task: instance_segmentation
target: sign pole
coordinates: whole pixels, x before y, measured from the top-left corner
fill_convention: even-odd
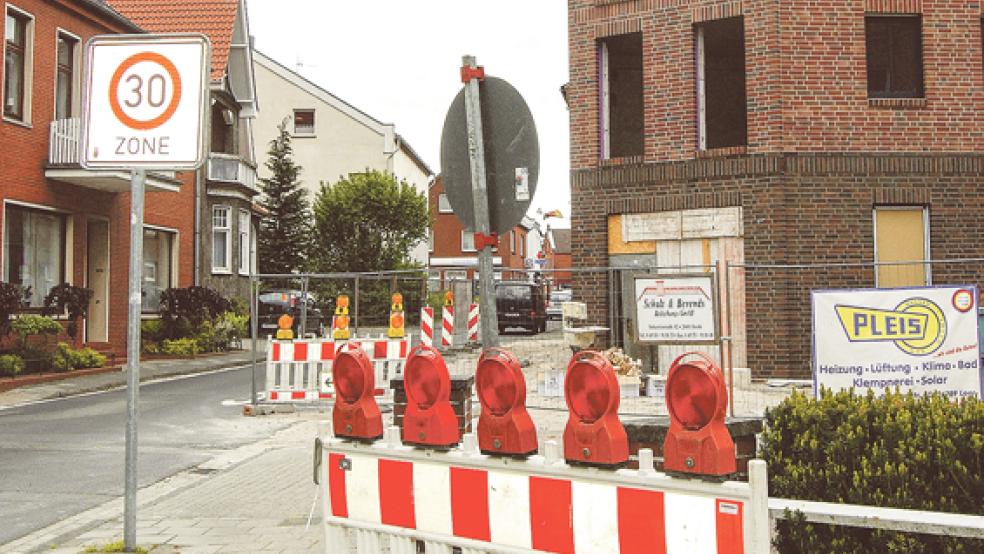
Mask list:
[[[141,290],[143,255],[144,190],[146,173],[142,168],[131,171],[130,245],[129,282],[127,336],[127,416],[125,458],[124,542],[127,553],[135,550],[136,542],[137,440],[137,422],[138,410],[141,337],[140,332],[142,295]]]
[[[473,72],[465,86],[465,102],[469,153],[475,226],[474,233],[486,236],[490,234],[490,224],[481,107],[479,85],[479,80]],[[483,348],[498,346],[498,328],[493,277],[492,247],[484,243],[478,250],[480,318],[480,331]],[[475,56],[462,56],[462,66],[475,70],[478,68]]]

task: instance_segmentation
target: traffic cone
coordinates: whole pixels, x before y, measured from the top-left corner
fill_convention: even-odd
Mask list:
[[[332,338],[338,340],[347,340],[352,336],[349,328],[349,308],[348,310],[349,299],[347,295],[338,295],[335,310],[332,320]]]
[[[387,334],[388,338],[401,338],[405,337],[405,316],[402,293],[393,293],[391,300],[391,314],[389,320],[390,324]]]
[[[283,314],[278,320],[278,329],[275,336],[276,340],[294,340],[294,334],[292,329],[293,323],[293,318],[287,314]]]

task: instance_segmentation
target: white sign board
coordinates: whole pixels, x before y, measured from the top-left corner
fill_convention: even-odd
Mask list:
[[[92,37],[87,44],[80,162],[84,168],[190,170],[200,167],[204,159],[206,109],[210,44],[204,35],[108,35]]]
[[[863,393],[870,389],[881,395],[889,387],[920,394],[939,392],[951,397],[974,396],[981,397],[982,385],[978,330],[977,288],[973,286],[944,286],[925,288],[844,290],[813,291],[812,296],[814,359],[814,388],[818,395],[822,386],[836,391],[851,388]]]
[[[679,275],[645,276],[635,278],[635,300],[636,306],[637,340],[642,343],[684,344],[715,343],[717,339],[715,292],[715,281],[712,275]]]

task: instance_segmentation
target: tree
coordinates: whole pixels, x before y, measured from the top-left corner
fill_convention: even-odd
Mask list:
[[[318,272],[353,271],[362,272],[395,269],[409,266],[411,250],[427,237],[428,219],[426,198],[405,181],[398,182],[392,174],[374,171],[353,175],[331,185],[323,185],[314,202],[314,242],[312,265]]]
[[[270,142],[269,158],[265,165],[272,173],[271,177],[261,179],[262,198],[259,204],[269,212],[261,221],[258,238],[258,266],[260,273],[286,274],[306,268],[311,234],[311,215],[306,190],[301,188],[298,176],[302,168],[294,163],[290,135],[287,130],[287,118],[278,127],[279,135]]]

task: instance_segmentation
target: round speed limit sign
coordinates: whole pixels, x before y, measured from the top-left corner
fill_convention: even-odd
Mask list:
[[[92,38],[87,46],[86,83],[84,94],[82,149],[82,166],[96,168],[156,168],[170,170],[199,168],[204,158],[204,143],[209,43],[202,35],[167,35],[144,37],[101,36]]]

